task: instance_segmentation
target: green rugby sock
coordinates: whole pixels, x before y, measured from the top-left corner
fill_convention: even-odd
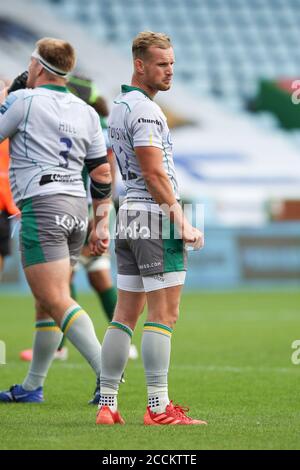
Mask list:
[[[97,292],[97,294],[100,300],[105,313],[109,322],[112,321],[113,316],[115,308],[117,301],[117,292],[116,288],[112,286],[112,287],[108,289],[103,292]]]

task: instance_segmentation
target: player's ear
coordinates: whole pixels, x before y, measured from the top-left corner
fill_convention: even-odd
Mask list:
[[[142,59],[138,58],[136,58],[134,62],[136,71],[141,74],[145,73],[144,72],[144,63]]]
[[[44,71],[45,70],[42,65],[38,63],[37,66],[37,77],[40,77],[41,75]]]

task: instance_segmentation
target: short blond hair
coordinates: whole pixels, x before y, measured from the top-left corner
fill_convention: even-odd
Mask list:
[[[170,38],[166,34],[162,33],[158,33],[150,31],[140,32],[133,40],[132,49],[133,59],[139,58],[141,59],[145,59],[148,53],[148,49],[153,46],[163,49],[169,49],[172,45]]]
[[[46,61],[50,64],[59,69],[67,73],[73,70],[75,66],[76,62],[76,54],[74,49],[72,45],[66,41],[54,38],[43,38],[36,42],[36,48],[40,56]]]

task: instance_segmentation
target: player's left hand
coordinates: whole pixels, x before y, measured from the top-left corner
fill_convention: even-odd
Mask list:
[[[92,228],[92,230],[89,237],[89,244],[90,254],[94,256],[99,256],[106,252],[109,246],[110,240],[109,230],[100,234],[97,234],[96,230]]]
[[[28,71],[24,71],[24,72],[18,75],[13,81],[9,87],[7,91],[8,95],[11,92],[26,88],[27,81],[28,77]]]

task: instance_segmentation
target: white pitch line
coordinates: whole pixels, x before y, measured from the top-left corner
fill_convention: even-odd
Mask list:
[[[198,364],[179,364],[173,363],[171,365],[171,369],[188,370],[202,371],[205,372],[236,373],[240,374],[245,373],[250,373],[254,372],[259,373],[276,373],[280,374],[295,373],[300,373],[300,367],[294,366],[289,368],[279,367],[260,367],[250,366],[238,367],[225,365],[225,366],[204,365]],[[60,365],[67,369],[82,369],[88,367],[84,364],[73,363],[65,362]],[[143,369],[143,366],[140,364],[136,364],[130,363],[130,366],[139,369]],[[10,363],[11,365],[14,363]]]

